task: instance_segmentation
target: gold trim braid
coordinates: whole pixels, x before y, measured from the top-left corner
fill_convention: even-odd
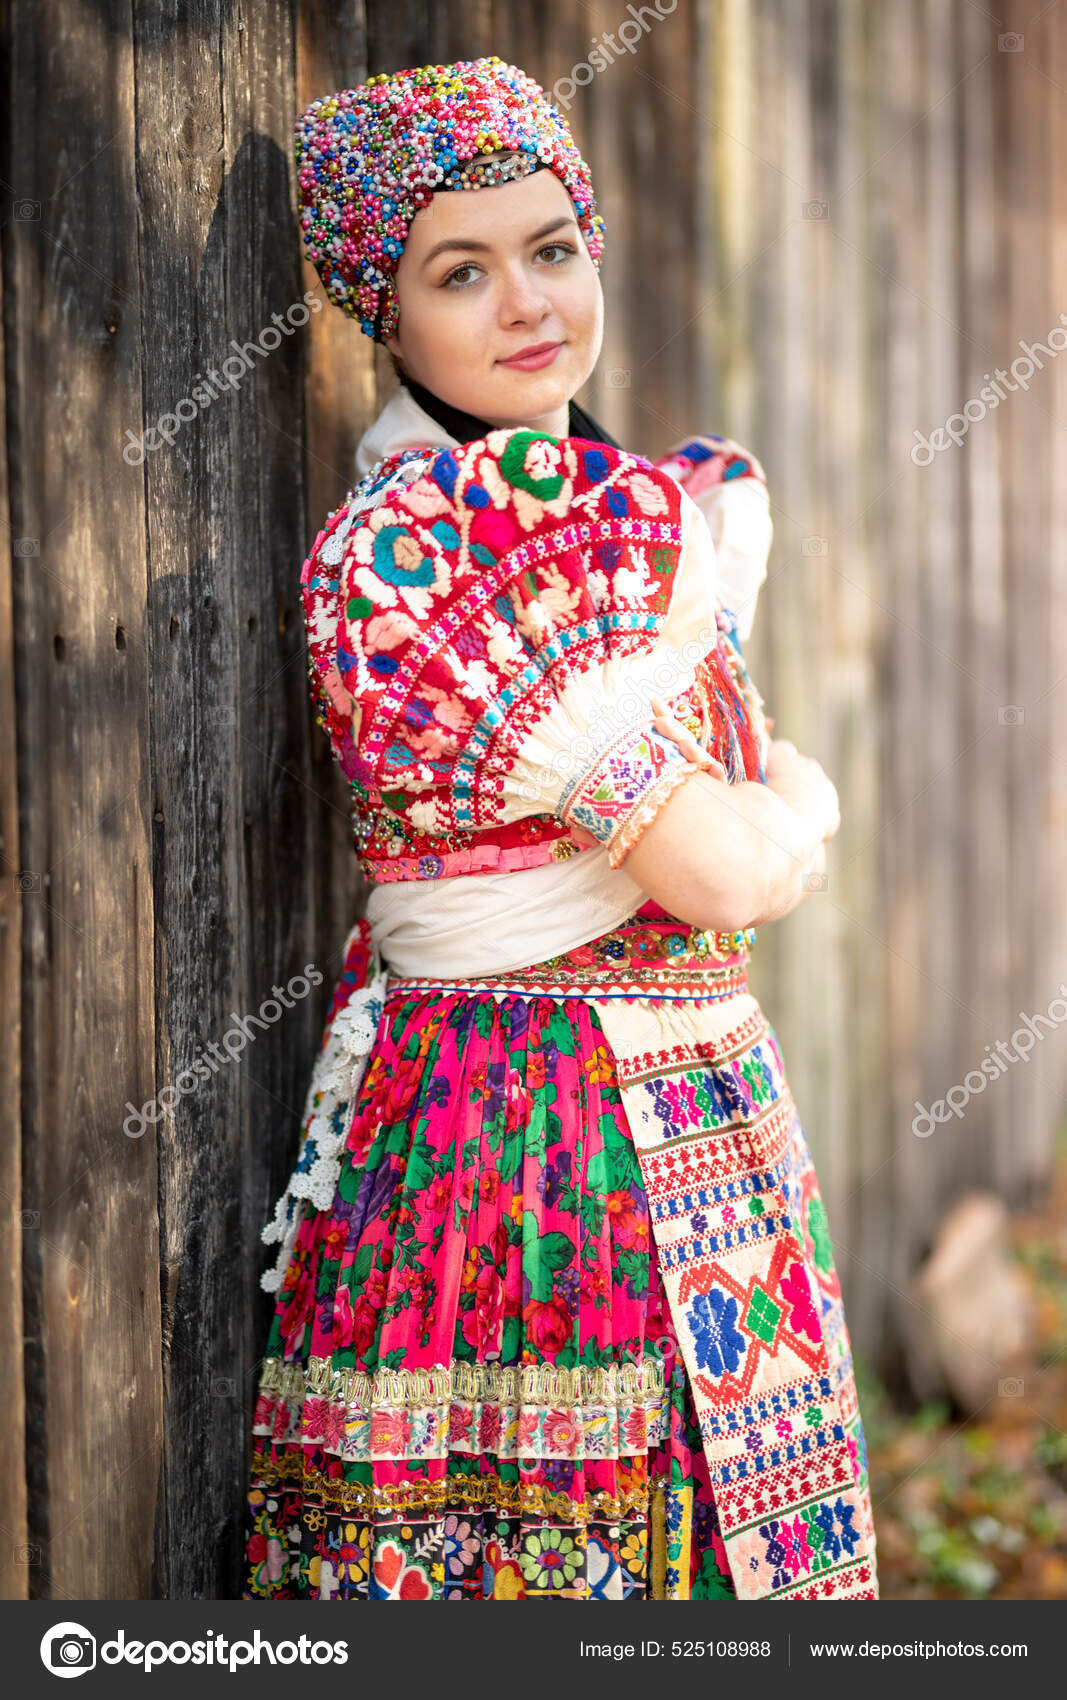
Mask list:
[[[474,1364],[461,1361],[410,1370],[380,1366],[373,1372],[334,1366],[330,1357],[310,1357],[306,1368],[274,1356],[265,1360],[259,1383],[260,1391],[280,1394],[289,1401],[309,1394],[361,1408],[414,1407],[446,1403],[497,1400],[504,1404],[577,1406],[620,1402],[662,1392],[664,1385],[663,1361],[650,1355],[639,1364],[628,1362],[606,1366],[502,1365],[497,1362]]]
[[[402,1520],[421,1515],[436,1515],[446,1510],[478,1511],[488,1507],[505,1514],[531,1512],[574,1524],[584,1524],[593,1520],[615,1522],[632,1515],[647,1516],[649,1493],[647,1480],[631,1485],[620,1495],[590,1494],[578,1500],[540,1484],[508,1481],[492,1476],[471,1477],[450,1475],[433,1482],[408,1482],[384,1486],[332,1479],[313,1467],[301,1469],[299,1456],[253,1459],[252,1487],[268,1491],[294,1490],[333,1509],[381,1520],[380,1513],[389,1513]]]

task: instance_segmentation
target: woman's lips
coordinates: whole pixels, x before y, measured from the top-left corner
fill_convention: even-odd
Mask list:
[[[554,343],[540,352],[499,362],[513,369],[526,370],[535,370],[550,364],[555,358],[563,343]]]

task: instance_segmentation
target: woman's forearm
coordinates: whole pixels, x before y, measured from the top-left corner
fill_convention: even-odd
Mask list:
[[[699,771],[677,788],[621,864],[632,879],[669,912],[691,925],[725,931],[746,927],[788,912],[803,898],[808,872],[822,839],[817,823],[796,809],[768,785],[748,781],[733,785]]]
[[[826,846],[824,841],[817,846],[816,853],[802,876],[802,885],[784,900],[777,903],[769,910],[753,917],[749,924],[752,928],[759,928],[790,913],[808,899],[814,891],[824,889],[816,877],[826,873]]]

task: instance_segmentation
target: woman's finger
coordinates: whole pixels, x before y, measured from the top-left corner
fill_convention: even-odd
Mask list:
[[[672,739],[686,758],[717,777],[725,779],[726,771],[722,763],[708,752],[699,741],[666,707],[664,697],[653,695],[648,699],[655,715],[654,723],[659,733]]]
[[[669,737],[692,759],[697,759],[705,753],[692,733],[672,716],[662,714],[656,716],[654,724],[662,734]]]
[[[716,776],[725,777],[725,770],[722,764],[704,748],[689,730],[668,715],[657,715],[655,723],[657,730],[663,735],[669,737],[676,743],[682,754],[699,766],[713,772]]]

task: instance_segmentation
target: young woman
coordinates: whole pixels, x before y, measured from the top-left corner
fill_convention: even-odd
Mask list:
[[[410,1599],[877,1598],[877,1573],[864,1441],[825,1209],[774,1035],[745,981],[754,930],[805,900],[839,823],[836,792],[816,761],[771,740],[741,653],[771,540],[763,469],[729,439],[696,436],[659,463],[621,449],[574,401],[601,352],[603,223],[567,124],[536,83],[495,57],[386,75],[312,105],[297,127],[303,238],[331,298],[389,349],[403,384],[359,446],[360,480],[318,534],[303,574],[312,694],[354,798],[357,849],[372,885],[367,914],[351,931],[308,1097],[298,1165],[264,1237],[281,1245],[263,1286],[278,1293],[254,1424],[245,1598]]]

